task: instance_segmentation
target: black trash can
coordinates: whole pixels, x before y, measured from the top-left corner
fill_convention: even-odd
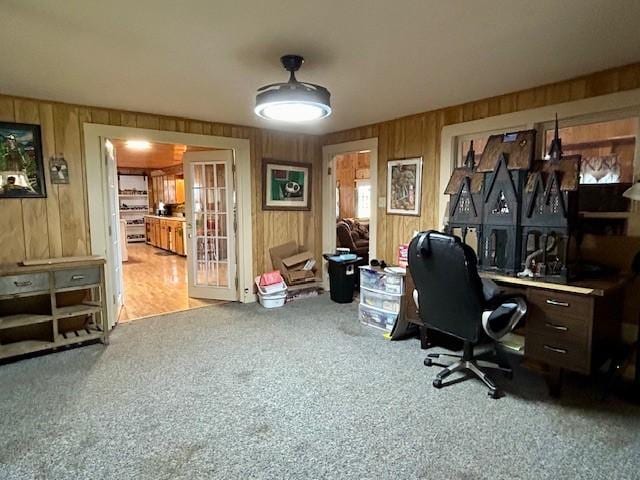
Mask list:
[[[361,256],[351,260],[342,260],[338,256],[326,254],[322,256],[328,261],[328,269],[330,284],[330,298],[337,303],[349,303],[353,302],[354,292],[358,279],[359,272],[357,267],[363,258]]]

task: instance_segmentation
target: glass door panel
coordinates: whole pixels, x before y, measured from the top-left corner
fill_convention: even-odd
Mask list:
[[[219,160],[211,158],[220,152],[196,152],[185,154],[185,170],[190,181],[185,180],[188,196],[191,201],[187,208],[188,222],[190,229],[190,242],[194,253],[188,260],[193,274],[190,278],[190,297],[193,292],[201,292],[207,296],[202,298],[218,298],[230,296],[237,298],[235,287],[235,237],[230,230],[231,220],[234,213],[233,191],[229,187],[232,183],[231,155]]]

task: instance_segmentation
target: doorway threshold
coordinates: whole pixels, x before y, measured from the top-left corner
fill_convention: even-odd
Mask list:
[[[219,300],[198,300],[197,301],[205,303],[206,301],[206,304],[185,308],[175,310],[165,311],[160,312],[138,317],[132,318],[126,318],[126,314],[123,315],[126,307],[123,307],[117,325],[123,325],[133,323],[142,320],[144,320],[161,316],[197,310],[213,306],[223,305],[230,302]]]

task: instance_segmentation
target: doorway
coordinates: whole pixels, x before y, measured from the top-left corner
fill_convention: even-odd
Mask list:
[[[370,150],[366,150],[335,155],[334,160],[336,183],[336,248],[345,248],[361,257],[368,263],[369,257],[370,220],[371,202],[370,157]]]
[[[332,252],[339,248],[346,248],[367,260],[375,258],[376,251],[377,210],[378,206],[377,187],[377,137],[364,140],[323,146],[323,198],[327,199],[323,204],[323,252]],[[323,280],[326,288],[328,288],[328,274],[325,266]]]
[[[230,287],[229,277],[235,277],[235,255],[228,261],[228,251],[235,252],[235,234],[228,224],[229,211],[235,211],[232,197],[234,190],[231,175],[233,156],[232,151],[180,144],[169,144],[140,140],[106,139],[105,153],[115,165],[116,169],[109,168],[109,183],[114,182],[114,201],[110,202],[111,218],[117,217],[118,230],[112,239],[115,257],[122,261],[121,267],[115,262],[116,278],[121,277],[122,291],[115,294],[120,297],[118,322],[126,322],[141,318],[215,304],[219,300],[237,300],[237,291],[222,292],[219,286]],[[207,234],[207,250],[190,248],[193,241],[203,242],[202,238],[195,241],[189,226],[194,224],[194,216],[187,201],[189,192],[198,192],[197,210],[206,212],[208,206],[217,214],[199,214],[196,228],[200,237]],[[201,159],[195,184],[198,188],[185,191],[185,177],[189,176],[189,161],[194,155]],[[207,180],[213,185],[219,183],[227,187],[229,199],[220,197],[220,189],[205,188]],[[212,260],[196,261],[209,256]],[[215,292],[210,292],[208,287],[215,287]],[[214,261],[223,258],[226,263]],[[190,266],[196,267],[189,273]]]
[[[249,140],[112,126],[84,124],[88,184],[103,187],[88,189],[92,252],[107,257],[107,285],[108,313],[111,327],[120,320],[208,305],[210,300],[238,300],[244,302],[256,301],[251,289],[252,281],[251,205]],[[167,150],[165,165],[136,163],[127,146]],[[190,155],[202,155],[198,159],[199,171],[188,168]],[[118,274],[119,257],[127,258]],[[142,298],[141,302],[131,302],[131,294]],[[137,154],[138,162],[150,160],[143,155]],[[114,204],[118,212],[116,225],[114,218]],[[136,311],[130,306],[138,303]]]

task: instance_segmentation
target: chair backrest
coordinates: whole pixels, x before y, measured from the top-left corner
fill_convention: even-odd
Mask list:
[[[336,230],[338,247],[348,248],[352,251],[355,251],[356,246],[351,235],[351,228],[347,222],[341,220],[336,223]]]
[[[477,258],[472,249],[461,242],[460,238],[434,231],[422,232],[414,237],[409,246],[408,259],[409,269],[417,290],[420,316],[427,327],[435,329],[473,343],[478,340],[482,327],[481,322],[484,303],[481,281],[477,271]]]

